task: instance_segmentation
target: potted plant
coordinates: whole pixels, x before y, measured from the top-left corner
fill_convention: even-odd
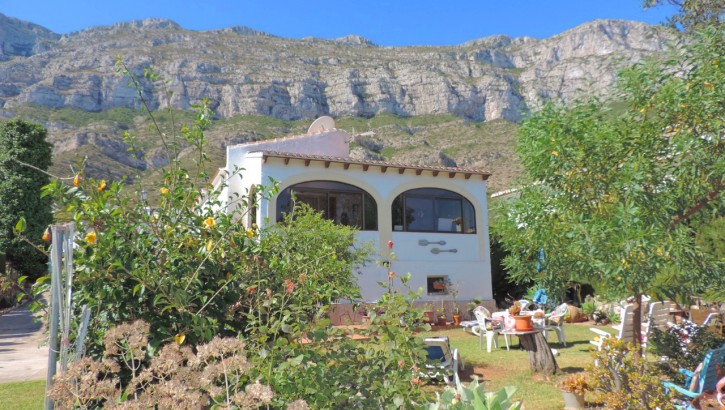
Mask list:
[[[454,325],[458,326],[462,323],[462,317],[459,306],[454,306],[453,310],[452,311],[452,318]]]
[[[445,291],[446,288],[446,284],[443,278],[434,281],[432,285],[434,290],[441,291]]]
[[[434,324],[435,322],[435,313],[432,307],[432,303],[426,303],[424,307],[423,312],[427,322],[430,324]]]
[[[519,331],[528,331],[533,330],[532,316],[528,315],[520,315],[521,311],[521,305],[517,300],[509,309],[509,313],[515,320],[515,329]]]
[[[565,410],[571,410],[584,409],[585,405],[584,396],[586,392],[590,387],[585,373],[576,373],[568,376],[561,382],[560,387],[563,393]]]
[[[445,308],[441,307],[437,309],[437,325],[440,326],[445,326],[447,323]]]
[[[581,307],[582,313],[586,315],[588,320],[593,320],[593,316],[596,309],[596,305],[594,300],[592,299],[588,300],[581,304]]]

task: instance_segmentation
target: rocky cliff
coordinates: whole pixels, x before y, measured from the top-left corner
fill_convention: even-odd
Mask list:
[[[143,118],[130,114],[142,103],[128,79],[117,74],[114,64],[120,55],[141,78],[144,69],[152,66],[172,93],[170,99],[160,98],[159,85],[142,79],[143,96],[152,110],[169,106],[183,111],[207,97],[218,118],[209,134],[220,163],[227,143],[278,136],[304,130],[311,119],[327,114],[337,118],[368,118],[383,115],[380,128],[351,119],[350,126],[377,134],[355,148],[355,156],[414,163],[434,163],[488,168],[494,172],[493,186],[504,187],[519,172],[513,154],[514,123],[549,99],[566,103],[583,95],[610,94],[618,69],[648,57],[661,55],[672,39],[667,29],[634,22],[605,20],[591,22],[546,39],[493,36],[454,46],[381,47],[356,34],[330,40],[314,38],[286,39],[241,26],[202,32],[187,30],[166,19],[149,19],[93,28],[61,36],[39,26],[0,15],[0,118],[20,115],[45,123],[55,146],[55,163],[67,173],[70,162],[81,155],[91,158],[89,171],[96,176],[122,177],[166,164],[158,143],[150,133],[143,134]],[[122,137],[125,129],[142,135],[142,152],[129,153]],[[263,124],[244,120],[248,114],[276,119]],[[438,118],[418,126],[410,125],[420,116]],[[481,126],[481,121],[504,120],[508,125]]]
[[[201,32],[187,30],[168,20],[152,19],[92,28],[60,37],[37,26],[2,16],[0,20],[0,38],[7,61],[0,62],[0,106],[10,112],[14,107],[32,104],[55,108],[70,107],[95,112],[117,107],[130,107],[138,105],[135,93],[114,70],[115,57],[121,55],[138,72],[151,65],[170,82],[173,107],[186,109],[204,97],[209,98],[217,114],[224,117],[246,114],[266,115],[282,119],[313,118],[322,115],[367,117],[382,113],[409,116],[449,113],[464,118],[479,121],[501,118],[514,121],[546,99],[569,101],[579,96],[584,89],[588,93],[605,91],[612,85],[618,68],[664,50],[668,42],[667,30],[635,22],[602,20],[589,23],[547,39],[490,37],[448,47],[380,47],[359,36],[348,36],[334,40],[310,38],[295,40],[272,36],[243,27]],[[145,84],[153,108],[164,105],[152,93],[151,84]]]

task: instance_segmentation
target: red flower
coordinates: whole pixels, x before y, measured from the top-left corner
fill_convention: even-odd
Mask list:
[[[387,243],[387,247],[391,249],[392,249],[394,244],[393,241],[389,240]]]
[[[286,288],[287,293],[292,293],[295,285],[296,285],[294,282],[288,279],[287,278],[284,282],[284,285]]]
[[[251,295],[255,294],[256,292],[256,288],[254,287],[248,287],[247,289],[247,293]]]
[[[416,378],[411,379],[411,383],[414,385],[418,385],[422,384],[422,383],[421,379],[416,377]]]

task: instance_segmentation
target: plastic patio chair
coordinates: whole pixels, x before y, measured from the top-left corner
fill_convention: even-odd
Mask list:
[[[431,378],[443,377],[444,381],[449,384],[458,377],[458,371],[464,369],[464,363],[459,354],[458,349],[451,349],[449,339],[446,335],[440,337],[428,337],[424,339],[425,348],[427,351],[427,359],[425,376]]]
[[[555,308],[550,314],[546,315],[546,320],[544,328],[544,338],[548,340],[548,331],[552,330],[557,333],[558,341],[566,348],[566,341],[564,329],[565,316],[568,314],[568,304],[564,303]]]
[[[503,325],[500,321],[492,319],[492,315],[488,309],[482,306],[477,306],[473,312],[477,320],[461,322],[461,325],[466,331],[479,337],[479,347],[482,348],[483,344],[483,338],[485,337],[487,341],[487,352],[491,353],[491,348],[492,344],[498,347],[497,339],[503,329]],[[508,348],[508,339],[505,335],[507,348]]]
[[[714,391],[718,382],[719,370],[725,367],[725,344],[721,348],[708,350],[703,360],[696,370],[692,371],[685,369],[679,369],[680,373],[686,375],[687,379],[684,386],[678,385],[671,382],[663,381],[664,388],[668,390],[673,390],[678,394],[686,397],[689,402],[701,394],[706,391]],[[690,403],[684,408],[688,410],[694,409]]]
[[[642,346],[645,352],[648,345],[648,341],[652,335],[655,328],[663,332],[668,328],[670,320],[669,307],[669,302],[663,302],[660,301],[649,303],[647,315],[647,322],[643,324],[642,337]]]
[[[615,337],[620,340],[632,343],[634,342],[633,311],[633,305],[627,305],[620,311],[621,324],[612,327],[619,332],[614,336],[607,332],[597,328],[590,328],[591,331],[597,334],[596,339],[590,341],[590,343],[596,346],[598,350],[601,350],[604,339],[611,337]]]

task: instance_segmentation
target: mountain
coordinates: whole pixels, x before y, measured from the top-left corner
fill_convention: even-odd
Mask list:
[[[266,133],[291,131],[324,114],[339,118],[369,118],[386,114],[402,118],[396,125],[406,129],[406,118],[445,116],[451,127],[441,129],[441,121],[435,120],[437,130],[448,134],[437,151],[414,152],[416,147],[426,147],[417,139],[423,132],[419,129],[393,141],[383,128],[360,146],[359,155],[378,158],[475,166],[496,165],[475,158],[501,157],[501,152],[488,152],[484,135],[466,141],[467,149],[459,149],[456,128],[487,129],[476,122],[499,120],[514,123],[549,99],[565,103],[585,95],[607,95],[616,79],[616,72],[622,67],[665,52],[673,37],[667,29],[636,22],[599,19],[546,39],[499,36],[486,37],[454,46],[382,47],[356,34],[330,40],[316,38],[288,39],[242,27],[200,32],[185,29],[167,19],[149,19],[87,29],[66,35],[58,35],[39,26],[0,15],[0,116],[34,116],[48,126],[60,160],[66,166],[70,154],[84,151],[105,156],[97,172],[117,176],[155,168],[165,163],[150,133],[144,149],[133,157],[126,152],[121,136],[124,129],[136,130],[142,120],[132,118],[125,110],[134,110],[142,106],[136,92],[115,69],[116,56],[122,56],[134,73],[141,75],[145,67],[154,67],[172,93],[168,102],[152,81],[141,80],[142,94],[151,110],[170,107],[183,112],[206,97],[215,111],[220,135],[215,135],[220,150],[228,143],[267,137]],[[232,126],[247,116],[261,116],[283,121],[266,131],[256,131],[258,135]],[[121,112],[128,122],[117,120]],[[453,158],[445,151],[458,153]]]

